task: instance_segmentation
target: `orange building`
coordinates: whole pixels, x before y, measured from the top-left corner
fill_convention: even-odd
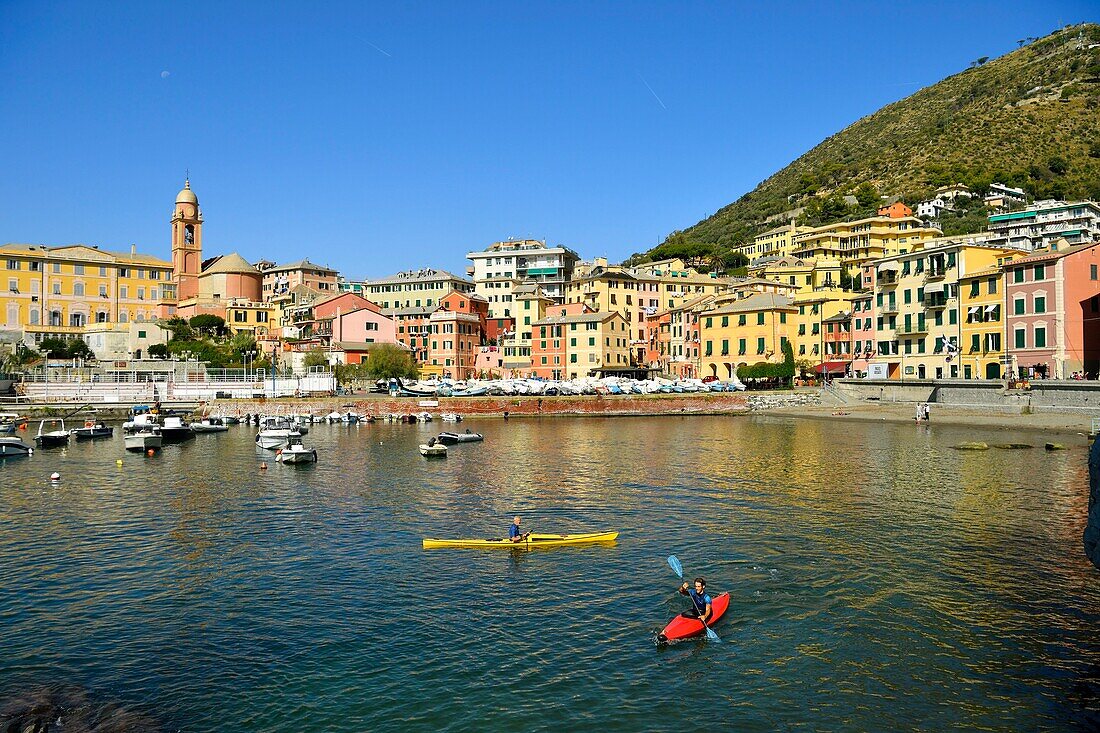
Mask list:
[[[877,209],[877,216],[884,216],[895,219],[899,219],[913,216],[913,210],[903,203],[899,201]]]

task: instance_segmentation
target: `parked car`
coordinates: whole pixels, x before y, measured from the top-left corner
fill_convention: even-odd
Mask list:
[[[708,384],[712,382],[718,381],[718,377],[715,375],[709,375],[711,376],[706,376],[701,379],[704,384]]]

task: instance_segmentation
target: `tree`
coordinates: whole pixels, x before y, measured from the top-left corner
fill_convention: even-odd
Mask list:
[[[163,322],[163,327],[171,332],[173,338],[185,341],[193,339],[194,335],[193,331],[187,321],[179,317],[174,317]]]
[[[226,328],[224,318],[210,314],[201,314],[191,318],[189,322],[190,327],[196,331],[211,338],[215,338],[224,336],[226,332]]]
[[[39,344],[42,353],[49,358],[70,358],[68,343],[62,338],[44,338]]]
[[[147,352],[150,357],[164,359],[168,358],[169,354],[168,346],[164,344],[154,344],[149,347]]]
[[[373,379],[408,378],[417,378],[419,373],[410,353],[406,350],[394,344],[376,344],[369,349],[366,370],[368,376]]]
[[[865,209],[877,206],[881,201],[878,192],[874,186],[868,182],[864,182],[857,187],[854,193],[860,207]]]
[[[229,349],[234,360],[239,362],[243,362],[244,354],[250,352],[258,351],[256,341],[252,333],[243,331],[234,335],[230,340],[229,345]]]
[[[304,360],[304,366],[308,368],[322,366],[327,366],[329,362],[327,354],[319,348],[315,348],[306,353]]]
[[[67,344],[68,358],[82,359],[86,360],[95,358],[94,353],[85,341],[78,338],[73,338]]]
[[[726,250],[715,255],[716,264],[716,268],[727,274],[740,268],[745,268],[749,263],[748,257],[742,253],[734,250]]]

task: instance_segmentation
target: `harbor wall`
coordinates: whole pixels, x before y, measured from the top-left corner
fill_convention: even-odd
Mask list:
[[[1100,417],[1100,381],[1040,380],[1031,382],[1026,389],[1009,389],[1004,382],[988,380],[910,380],[900,381],[857,379],[840,379],[834,381],[832,387],[848,401],[893,402],[904,403],[927,402],[948,405],[986,408],[1000,412],[1076,412],[1095,413]]]

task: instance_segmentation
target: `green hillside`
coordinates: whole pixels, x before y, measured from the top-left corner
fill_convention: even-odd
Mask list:
[[[976,59],[970,67],[858,121],[823,142],[714,215],[672,235],[656,249],[630,258],[637,261],[684,255],[725,269],[736,264],[728,249],[769,227],[765,218],[799,207],[807,207],[801,219],[809,225],[844,219],[874,209],[879,195],[900,196],[910,204],[927,197],[939,186],[959,181],[980,192],[993,181],[1024,188],[1033,198],[1100,198],[1100,25],[1084,24],[1067,27],[994,60]],[[944,220],[945,233],[976,231],[984,217],[976,211],[956,222]],[[860,204],[846,205],[842,195],[856,195]]]

